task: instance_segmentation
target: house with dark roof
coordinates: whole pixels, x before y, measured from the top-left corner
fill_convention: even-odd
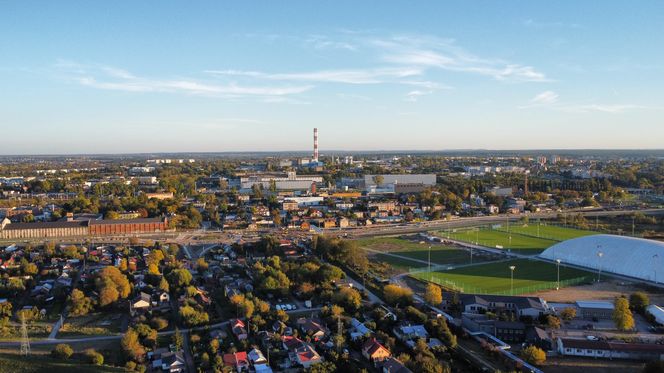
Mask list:
[[[307,318],[299,318],[296,323],[299,329],[306,335],[310,337],[315,341],[319,341],[325,338],[329,331],[319,322],[313,319]]]
[[[664,345],[657,344],[635,343],[610,342],[604,341],[592,341],[585,339],[574,339],[558,338],[556,342],[558,353],[565,356],[589,357],[596,358],[619,359],[630,359],[646,361],[655,360],[664,360]]]
[[[244,340],[246,340],[248,336],[247,333],[246,325],[242,320],[238,319],[231,319],[230,322],[230,328],[232,332],[239,341]]]
[[[487,312],[498,313],[503,313],[508,312],[513,314],[518,317],[527,316],[535,318],[551,312],[550,308],[544,300],[538,297],[512,296],[476,294],[462,294],[458,295],[459,304],[463,313],[483,314]],[[448,292],[443,294],[443,300],[442,307],[448,310],[453,306],[453,294]]]
[[[390,357],[383,362],[381,369],[383,373],[412,373],[412,371],[406,367],[403,363],[394,357]]]

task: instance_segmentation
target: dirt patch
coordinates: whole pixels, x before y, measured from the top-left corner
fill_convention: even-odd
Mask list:
[[[367,246],[371,249],[381,251],[395,251],[403,249],[403,246],[398,244],[387,242],[380,242]]]
[[[628,295],[636,291],[644,291],[649,295],[651,304],[660,304],[664,303],[664,292],[660,289],[646,288],[638,284],[618,281],[604,281],[604,282],[587,285],[563,288],[559,290],[550,290],[533,293],[527,295],[540,297],[549,302],[564,303],[572,303],[578,300],[607,300],[612,301],[617,297],[623,295]]]
[[[588,359],[569,357],[556,357],[548,359],[542,370],[547,373],[620,373],[641,372],[644,366],[644,362],[613,360]]]

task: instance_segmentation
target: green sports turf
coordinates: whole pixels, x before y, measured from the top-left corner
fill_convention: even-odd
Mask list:
[[[423,243],[392,237],[382,237],[380,238],[374,238],[358,240],[359,246],[373,250],[387,252],[398,255],[405,258],[401,258],[382,254],[376,254],[377,259],[391,264],[396,267],[407,268],[417,268],[425,266],[421,261],[427,261],[429,253],[428,248],[431,245],[431,259],[432,265],[441,264],[465,264],[470,262],[470,255],[469,251],[450,246],[445,246],[440,244],[427,242]],[[479,261],[483,258],[477,252],[474,257],[474,261]],[[408,258],[412,258],[420,261],[411,261],[406,258]]]
[[[505,249],[513,250],[525,254],[537,254],[541,252],[545,249],[557,243],[557,241],[522,235],[513,232],[509,233],[502,231],[483,228],[478,231],[477,229],[468,229],[453,231],[448,232],[450,239],[472,243],[477,243],[482,246],[494,248],[501,246]],[[442,237],[448,237],[447,231],[442,231],[437,234]]]
[[[560,241],[576,238],[584,236],[598,234],[596,232],[558,226],[541,224],[535,222],[528,224],[518,224],[510,225],[509,230],[513,233],[533,237],[537,237],[551,240]],[[503,226],[498,230],[506,231],[507,227]]]
[[[557,281],[556,265],[535,260],[519,259],[505,262],[490,263],[460,268],[448,271],[439,271],[428,273],[415,273],[413,277],[449,285],[453,283],[457,287],[468,293],[505,294],[510,294],[510,266],[515,266],[514,275],[514,283],[515,295],[532,292],[549,288],[555,288]],[[560,273],[561,286],[566,286],[565,281],[585,277],[589,279],[593,278],[594,274],[586,271],[560,266]]]

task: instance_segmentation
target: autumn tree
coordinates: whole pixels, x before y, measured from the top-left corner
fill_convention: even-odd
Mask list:
[[[68,359],[72,356],[74,351],[73,350],[71,346],[67,344],[57,344],[54,349],[54,350],[51,351],[52,356],[59,359]]]
[[[521,353],[521,357],[527,362],[531,364],[538,365],[542,365],[546,360],[546,352],[541,349],[535,346],[531,345],[523,349]]]
[[[69,302],[70,308],[69,315],[74,316],[80,316],[85,315],[92,310],[94,306],[93,301],[91,298],[85,296],[85,295],[82,291],[78,289],[74,289],[71,293],[69,298]]]
[[[629,303],[627,299],[623,296],[616,298],[614,305],[613,320],[617,329],[624,331],[630,330],[634,328],[635,324],[634,319],[632,313],[629,308]]]
[[[124,299],[128,297],[131,291],[131,287],[127,278],[117,267],[107,266],[98,272],[95,281],[96,286],[99,293],[99,305],[103,307],[112,304],[120,299]]]
[[[409,304],[412,302],[413,294],[411,289],[401,287],[397,285],[393,284],[387,284],[383,289],[385,299],[388,303],[393,304],[402,304],[400,305]]]
[[[643,313],[650,303],[649,297],[646,293],[641,291],[638,291],[631,294],[629,298],[629,305],[632,310],[636,312]]]
[[[139,340],[139,335],[133,328],[129,328],[123,337],[121,341],[121,345],[123,350],[129,359],[140,362],[142,360],[145,353],[145,348],[141,344]]]
[[[560,313],[560,315],[563,320],[570,321],[576,318],[576,309],[572,307],[565,307]]]
[[[436,306],[442,304],[442,291],[440,287],[432,283],[428,283],[426,287],[425,295],[424,297],[425,301],[431,305]]]

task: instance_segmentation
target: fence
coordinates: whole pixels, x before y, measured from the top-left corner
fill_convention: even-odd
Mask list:
[[[462,282],[430,277],[425,275],[415,276],[415,277],[421,280],[432,282],[450,290],[466,293],[475,294],[500,295],[515,295],[526,294],[558,288],[558,284],[556,281],[550,282],[540,283],[522,287],[515,287],[512,292],[510,289],[499,291],[490,291],[474,286]],[[572,286],[587,283],[592,283],[594,278],[591,276],[584,276],[571,279],[561,280],[560,283],[560,288]]]

